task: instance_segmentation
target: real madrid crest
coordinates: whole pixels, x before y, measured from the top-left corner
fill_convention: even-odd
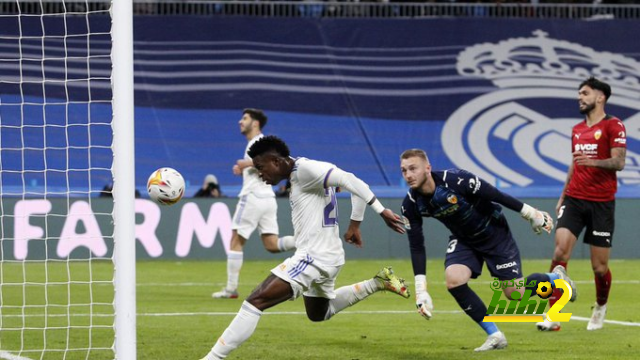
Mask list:
[[[566,180],[566,172],[572,160],[570,152],[572,128],[580,119],[577,109],[575,118],[561,116],[557,118],[545,106],[545,102],[571,101],[574,105],[579,84],[590,76],[595,76],[611,85],[615,90],[615,96],[608,100],[609,105],[640,111],[640,63],[636,59],[620,54],[598,51],[577,43],[551,38],[543,30],[536,30],[531,37],[510,38],[494,43],[481,43],[468,47],[459,53],[456,67],[461,76],[490,80],[496,86],[495,90],[480,95],[456,109],[446,121],[441,134],[443,149],[449,159],[458,167],[469,171],[497,187],[525,187],[533,185],[542,178],[548,178],[560,184]],[[620,172],[617,179],[623,184],[637,184],[640,176],[640,170],[634,170],[630,174]],[[623,121],[629,130],[640,120],[639,111],[638,115]],[[628,149],[627,158],[636,163],[640,163],[640,154]],[[640,138],[627,133],[627,140],[634,141]],[[602,131],[593,134],[596,140],[602,136]]]

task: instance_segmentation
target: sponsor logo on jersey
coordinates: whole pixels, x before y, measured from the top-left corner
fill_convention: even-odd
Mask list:
[[[499,270],[512,267],[517,265],[515,261],[513,261],[508,263],[502,264],[500,264],[496,265],[496,269]]]
[[[599,236],[610,237],[610,232],[603,232],[595,231],[595,229],[592,233],[592,235],[597,236]]]
[[[447,201],[452,204],[456,204],[458,201],[457,197],[455,195],[452,194],[448,195],[447,200]]]
[[[576,144],[574,148],[576,150],[574,151],[591,152],[597,152],[598,146],[598,144]]]
[[[459,209],[459,205],[458,204],[454,204],[448,208],[433,215],[434,217],[438,217],[447,216],[455,212]]]
[[[581,134],[575,134],[576,139],[579,139]]]
[[[626,144],[626,139],[624,138],[616,138],[614,141],[614,142],[622,144]]]
[[[481,185],[481,181],[476,177],[475,178],[469,179],[469,186],[472,190],[472,193],[475,194],[479,189]]]

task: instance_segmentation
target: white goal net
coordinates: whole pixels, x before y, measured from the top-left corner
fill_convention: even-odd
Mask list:
[[[115,359],[116,307],[113,208],[112,194],[114,153],[112,70],[112,21],[109,2],[0,0],[0,236],[0,359],[22,360],[36,359]]]

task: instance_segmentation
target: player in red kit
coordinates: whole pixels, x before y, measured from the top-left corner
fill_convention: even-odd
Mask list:
[[[603,327],[612,276],[608,264],[613,239],[614,227],[615,195],[617,188],[617,171],[623,170],[625,164],[626,148],[626,130],[621,120],[605,113],[604,106],[611,94],[611,89],[609,85],[592,77],[580,83],[578,97],[580,113],[586,116],[584,120],[572,128],[572,150],[573,160],[568,170],[566,182],[556,207],[558,221],[555,236],[555,248],[551,268],[561,265],[566,268],[574,246],[581,231],[586,228],[584,242],[590,245],[591,262],[595,278],[596,298],[592,316],[587,326],[587,330],[597,330]],[[545,321],[537,324],[538,329],[544,331],[560,331],[560,323]],[[550,305],[554,304],[561,295],[555,291],[550,300]]]

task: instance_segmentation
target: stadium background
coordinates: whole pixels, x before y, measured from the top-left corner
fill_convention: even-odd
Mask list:
[[[585,246],[576,247],[569,271],[580,288],[581,300],[564,309],[574,314],[560,334],[536,332],[526,324],[503,324],[511,350],[486,355],[501,359],[516,353],[520,359],[557,358],[559,351],[571,358],[637,359],[640,316],[634,301],[638,298],[638,203],[638,51],[629,35],[636,32],[640,6],[528,4],[266,2],[262,1],[136,0],[136,186],[144,196],[136,201],[136,236],[117,237],[118,245],[138,245],[135,272],[121,261],[130,251],[113,256],[112,201],[98,196],[111,179],[111,40],[106,1],[0,0],[0,222],[2,233],[0,271],[1,314],[0,359],[113,359],[113,345],[136,342],[138,360],[201,358],[236,313],[240,302],[210,299],[210,293],[224,286],[225,261],[224,248],[240,182],[227,171],[246,145],[236,126],[241,107],[265,107],[272,120],[266,132],[284,136],[298,155],[330,160],[364,177],[388,206],[397,210],[405,189],[397,172],[397,153],[410,145],[427,148],[437,167],[471,167],[489,182],[547,211],[554,207],[568,159],[568,130],[578,119],[575,96],[577,83],[590,72],[613,79],[614,95],[608,109],[625,120],[629,133],[629,154],[625,171],[620,174],[617,226],[611,266],[615,278],[605,331],[583,331],[593,304],[593,277]],[[436,305],[436,317],[428,323],[415,314],[414,301],[381,294],[327,322],[309,324],[301,302],[287,302],[265,313],[255,334],[232,356],[244,359],[469,359],[469,351],[485,337],[468,320],[444,286],[441,261],[448,233],[439,223],[426,222],[430,293]],[[369,210],[363,229],[366,245],[360,250],[347,246],[348,263],[340,274],[338,287],[373,275],[382,264],[390,265],[412,285],[406,238],[387,231]],[[147,173],[160,166],[172,166],[184,172],[193,194],[207,172],[219,176],[227,198],[212,200],[186,198],[174,207],[161,207],[144,198]],[[506,211],[523,255],[526,272],[548,268],[553,236],[536,236],[517,214]],[[243,298],[283,256],[267,254],[254,236],[246,250],[239,291]],[[470,284],[483,300],[492,297],[487,271]],[[282,233],[291,233],[287,199],[278,199]],[[127,318],[135,321],[136,336],[129,336],[116,321]],[[348,222],[349,199],[341,197],[340,222]],[[85,8],[104,10],[82,20]]]
[[[294,155],[329,161],[360,176],[396,211],[406,190],[398,169],[398,156],[405,148],[420,147],[427,151],[435,168],[463,167],[472,170],[501,189],[551,212],[562,186],[562,177],[569,160],[569,128],[579,120],[575,96],[578,83],[590,72],[610,78],[614,93],[607,110],[626,121],[629,141],[626,170],[621,172],[614,258],[640,257],[635,241],[640,230],[638,226],[640,187],[640,91],[638,85],[640,70],[636,41],[627,34],[640,32],[640,24],[633,20],[468,18],[381,18],[361,19],[316,17],[268,18],[261,17],[168,15],[135,17],[136,187],[144,194],[147,177],[156,167],[169,166],[178,169],[188,182],[187,197],[195,192],[208,172],[217,175],[227,199],[211,201],[185,199],[178,207],[150,210],[159,217],[155,234],[164,251],[158,256],[222,259],[229,232],[220,217],[208,218],[214,203],[221,203],[232,213],[241,180],[229,171],[247,144],[236,126],[243,107],[264,108],[270,119],[264,133],[278,135],[288,142]],[[73,108],[73,99],[85,100],[86,93],[49,84],[44,87],[23,88],[25,99],[48,98],[68,98],[72,105],[47,107],[45,112],[29,112],[29,107],[3,107],[4,119],[15,118],[11,112],[23,111],[27,119],[45,116],[52,120],[68,112],[73,116],[109,120],[110,107],[96,103],[87,108]],[[378,221],[370,221],[365,233],[369,243],[363,257],[406,257],[406,242],[382,228]],[[548,258],[553,246],[551,238],[534,238],[524,221],[512,221],[524,257]],[[204,221],[201,232],[192,231],[192,250],[180,256],[175,249],[183,212],[196,204]],[[44,158],[30,159],[28,150],[24,159],[3,157],[4,169],[19,168],[22,161],[41,161],[51,168],[85,166],[87,157],[73,153],[68,164],[64,155],[46,151]],[[51,61],[44,65],[48,76],[72,77],[86,67],[85,63]],[[84,39],[72,39],[66,44],[72,51],[108,55],[110,43],[101,39],[92,40],[90,51]],[[45,183],[38,173],[30,173],[18,178],[5,177],[2,185],[5,190],[25,182],[29,191],[36,193]],[[22,136],[13,136],[4,128],[3,148],[42,142],[43,133],[26,131]],[[430,220],[429,249],[440,255],[448,237],[444,228]],[[484,45],[493,58],[476,57],[475,74],[461,66],[464,52]],[[111,130],[103,126],[91,134],[93,143],[110,144]],[[287,201],[282,200],[279,217],[284,234],[291,232]],[[20,101],[18,90],[3,83],[2,104]],[[246,259],[271,257],[255,242],[249,242]],[[105,171],[90,181],[95,193],[111,180]],[[93,160],[109,165],[111,155],[104,149],[92,149]],[[341,220],[345,224],[349,211],[348,199],[341,199]],[[45,250],[32,241],[28,256],[40,257]],[[87,234],[87,222],[80,218],[75,225],[76,234]],[[62,25],[45,18],[47,30],[64,32]],[[68,19],[67,27],[87,27],[85,19]],[[140,244],[137,251],[140,258],[156,257]],[[69,177],[71,187],[84,187],[84,179]],[[104,83],[95,83],[91,91],[111,91]],[[91,23],[95,27],[109,27],[106,17]],[[4,34],[18,31],[7,23],[0,23]],[[63,219],[48,225],[50,230],[63,229]],[[152,216],[141,211],[137,224],[142,224]],[[48,190],[56,189],[56,178],[47,178]],[[109,206],[110,202],[95,199],[94,207]],[[79,247],[72,255],[82,257],[86,247]],[[10,242],[3,251],[16,255]],[[14,209],[10,201],[5,207],[8,215]],[[52,198],[53,207],[67,204]],[[104,60],[103,72],[108,73],[110,64]],[[505,53],[511,62],[498,62]],[[102,234],[111,225],[100,223]],[[8,235],[15,224],[5,224]],[[215,244],[203,239],[215,235]],[[24,76],[30,75],[30,67],[24,67]],[[61,138],[53,132],[48,141]],[[585,247],[574,255],[585,256]],[[50,52],[62,51],[52,44]],[[490,127],[481,125],[491,118]]]

